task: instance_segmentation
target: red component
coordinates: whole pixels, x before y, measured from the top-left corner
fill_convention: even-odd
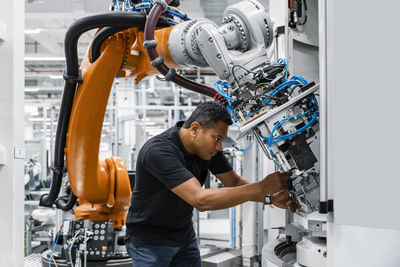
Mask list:
[[[228,102],[223,96],[218,93],[217,92],[214,96],[214,100],[219,102],[224,105],[226,105]]]

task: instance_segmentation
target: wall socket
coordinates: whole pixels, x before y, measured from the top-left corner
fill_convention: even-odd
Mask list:
[[[17,159],[25,159],[25,154],[26,156],[25,149],[21,147],[15,147],[14,150],[14,158]]]

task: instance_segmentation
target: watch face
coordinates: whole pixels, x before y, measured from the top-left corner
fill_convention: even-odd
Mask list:
[[[271,204],[271,198],[268,194],[265,198],[266,205],[267,204]]]

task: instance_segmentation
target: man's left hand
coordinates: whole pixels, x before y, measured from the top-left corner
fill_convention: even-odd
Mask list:
[[[291,210],[289,211],[294,212],[299,208],[299,205],[294,195],[289,192],[285,191],[287,190],[283,190],[281,191],[276,193],[271,196],[271,204],[279,208]]]

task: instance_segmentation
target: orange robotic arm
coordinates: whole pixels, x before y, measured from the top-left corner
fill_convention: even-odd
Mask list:
[[[121,227],[124,223],[127,211],[129,207],[131,190],[127,170],[121,158],[113,157],[101,162],[98,157],[102,126],[111,87],[115,76],[121,76],[136,77],[137,81],[148,75],[158,73],[155,69],[151,67],[149,59],[143,48],[143,33],[137,28],[131,28],[115,35],[104,42],[102,54],[94,63],[90,63],[90,53],[88,52],[81,66],[83,77],[83,82],[77,89],[70,117],[65,152],[70,183],[72,191],[78,198],[79,205],[74,211],[76,219],[88,219],[95,221],[113,220],[115,227]],[[159,44],[159,52],[169,66],[176,66],[169,54],[167,43],[171,28],[164,28],[156,31],[155,37]],[[135,55],[132,55],[131,50],[136,50]]]

